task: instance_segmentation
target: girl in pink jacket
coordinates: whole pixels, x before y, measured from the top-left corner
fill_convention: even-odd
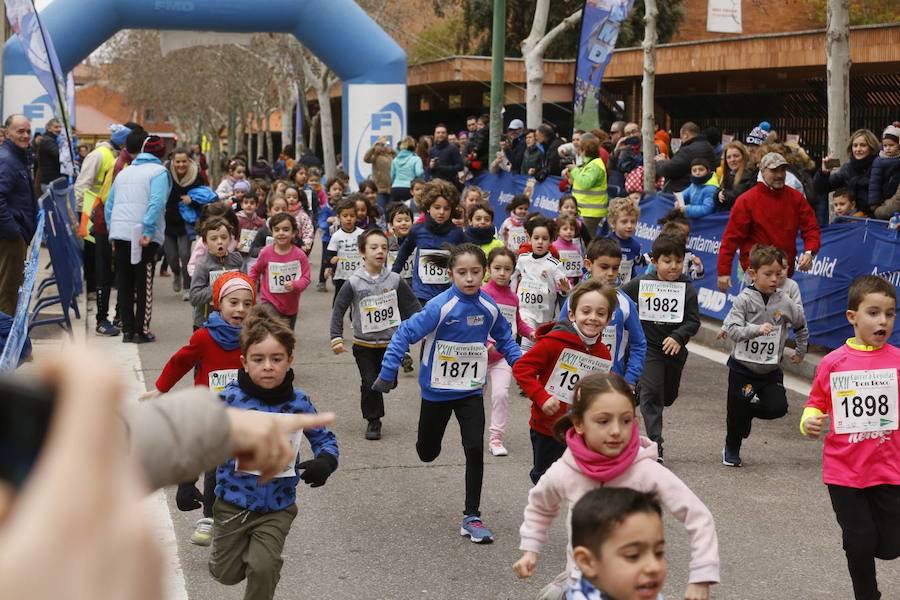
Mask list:
[[[516,255],[506,247],[497,247],[488,254],[488,274],[489,280],[481,289],[497,303],[502,314],[510,324],[513,337],[520,336],[533,340],[534,329],[520,317],[518,298],[510,283],[516,264]],[[488,357],[488,373],[491,384],[491,415],[489,448],[492,456],[508,456],[508,451],[502,443],[508,415],[508,392],[512,377],[511,368],[490,342]]]
[[[657,462],[656,444],[639,434],[634,395],[625,380],[613,373],[593,373],[582,378],[576,388],[570,412],[556,423],[555,433],[568,447],[562,457],[549,468],[530,493],[520,529],[522,557],[512,567],[520,579],[533,575],[541,547],[547,541],[549,528],[564,502],[571,508],[587,492],[600,486],[623,487],[645,492],[656,492],[663,505],[687,528],[691,546],[689,585],[684,596],[685,600],[705,600],[709,598],[709,586],[719,582],[719,561],[717,537],[711,512],[678,477]],[[575,567],[569,543],[565,576]],[[566,582],[563,576],[555,578],[562,599]]]

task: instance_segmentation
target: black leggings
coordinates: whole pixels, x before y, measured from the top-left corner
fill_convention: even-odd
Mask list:
[[[430,401],[423,398],[421,404],[416,447],[419,458],[424,462],[431,462],[440,455],[442,442],[451,414],[455,413],[459,425],[466,462],[465,471],[465,515],[480,515],[480,504],[483,475],[483,442],[485,426],[484,402],[482,395],[473,395],[461,399],[446,401]]]

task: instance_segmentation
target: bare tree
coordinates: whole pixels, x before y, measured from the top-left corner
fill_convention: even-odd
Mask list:
[[[337,82],[337,76],[321,61],[309,52],[303,64],[305,79],[310,88],[314,90],[319,104],[319,121],[321,130],[323,159],[326,177],[333,177],[336,165],[336,156],[334,142],[334,128],[331,108],[330,91],[333,84]]]
[[[656,47],[658,37],[657,26],[658,9],[656,0],[644,0],[645,8],[645,34],[642,44],[644,56],[644,70],[642,84],[642,137],[643,169],[643,185],[645,193],[654,193],[656,189],[655,150],[654,136],[655,132],[654,97],[655,93]]]
[[[542,122],[544,66],[543,58],[547,48],[560,34],[576,25],[582,17],[582,8],[564,19],[547,33],[550,4],[550,0],[537,0],[530,34],[522,43],[521,47],[526,70],[526,96],[527,128],[537,128]]]

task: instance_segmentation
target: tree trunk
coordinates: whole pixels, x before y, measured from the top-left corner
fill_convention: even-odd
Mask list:
[[[322,82],[316,86],[316,92],[320,108],[319,114],[320,118],[323,158],[326,179],[333,177],[335,173],[336,160],[335,153],[333,120],[328,87]]]
[[[317,137],[319,128],[319,124],[321,120],[320,113],[318,113],[310,119],[309,134],[309,149],[311,153],[315,154],[317,149]]]
[[[654,105],[655,85],[657,33],[657,23],[658,9],[656,0],[645,0],[645,33],[642,45],[644,54],[644,69],[642,85],[642,137],[643,169],[643,186],[646,193],[656,193],[655,145],[654,141],[655,125]]]
[[[277,155],[275,151],[273,136],[271,128],[271,118],[274,113],[273,109],[269,111],[267,111],[265,133],[266,149],[266,159],[270,164],[274,164]]]
[[[849,78],[851,62],[849,44],[849,0],[828,0],[827,11],[826,56],[827,85],[828,135],[828,156],[840,159],[842,163],[847,160],[846,141],[850,128]]]
[[[570,15],[553,28],[550,32],[546,33],[550,4],[550,0],[537,0],[534,17],[530,34],[521,44],[522,53],[526,70],[526,120],[528,128],[537,128],[542,122],[544,65],[543,60],[546,49],[559,35],[579,22],[582,15],[581,9]]]
[[[279,109],[281,113],[281,143],[283,149],[286,146],[294,143],[293,136],[294,131],[293,122],[293,116],[296,96],[294,82],[292,82],[290,91],[280,91],[279,96],[280,104]]]
[[[209,128],[206,133],[210,140],[210,147],[209,154],[207,158],[208,168],[208,175],[210,186],[215,188],[221,179],[220,166],[219,132],[214,131],[214,128]]]
[[[257,145],[255,155],[248,156],[248,160],[252,166],[258,156],[265,156],[266,152],[265,143],[265,127],[266,129],[265,117],[266,111],[261,108],[261,112],[257,119],[257,133],[256,131]]]

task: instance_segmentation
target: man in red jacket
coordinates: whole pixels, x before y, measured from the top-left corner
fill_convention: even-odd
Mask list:
[[[750,252],[755,245],[772,245],[782,250],[788,258],[789,273],[792,273],[796,255],[796,238],[799,232],[803,240],[804,252],[797,267],[802,271],[809,270],[820,247],[820,230],[814,214],[803,194],[785,185],[787,160],[777,152],[770,152],[761,159],[760,166],[763,180],[738,198],[732,210],[722,239],[718,262],[718,286],[721,291],[727,291],[732,285],[730,274],[735,253],[739,250],[741,269],[748,269]]]

